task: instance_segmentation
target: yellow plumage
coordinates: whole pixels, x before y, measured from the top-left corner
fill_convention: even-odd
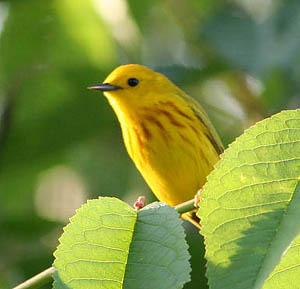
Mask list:
[[[97,85],[89,88],[102,90],[116,114],[120,123],[126,148],[131,158],[151,189],[158,199],[172,206],[190,200],[203,185],[206,181],[206,177],[212,169],[223,149],[221,141],[206,114],[198,103],[186,94],[163,75],[155,72],[144,66],[132,64],[118,67],[105,79],[104,84]]]

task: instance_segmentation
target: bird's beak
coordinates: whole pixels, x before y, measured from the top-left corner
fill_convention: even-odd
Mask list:
[[[122,89],[121,87],[112,85],[108,83],[101,83],[103,84],[98,84],[91,86],[88,87],[89,90],[94,90],[107,91],[111,91],[115,90]]]

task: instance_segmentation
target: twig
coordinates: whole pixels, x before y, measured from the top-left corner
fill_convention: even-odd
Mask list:
[[[52,277],[53,273],[57,270],[53,267],[51,267],[47,269],[38,274],[24,282],[13,288],[14,289],[33,289],[38,288],[46,284],[51,282],[53,280]]]
[[[188,201],[187,201],[176,206],[173,208],[180,214],[181,214],[191,211],[195,209],[195,200],[193,199]]]

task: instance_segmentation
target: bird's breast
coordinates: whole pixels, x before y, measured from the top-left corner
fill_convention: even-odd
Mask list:
[[[201,146],[200,138],[187,124],[176,119],[175,117],[170,119],[165,115],[155,115],[145,115],[127,126],[123,132],[124,139],[126,147],[130,156],[153,192],[159,199],[171,205],[175,205],[179,203],[193,198],[194,195],[201,187],[205,181],[206,176],[212,169],[217,156],[210,160],[208,160],[204,152],[205,141]]]
[[[193,197],[206,181],[206,177],[212,169],[218,158],[218,154],[206,134],[202,124],[195,116],[191,110],[186,110],[169,101],[160,103],[154,106],[128,110],[116,110],[121,126],[125,145],[131,158],[151,189],[158,199],[172,205],[180,203],[193,198]]]

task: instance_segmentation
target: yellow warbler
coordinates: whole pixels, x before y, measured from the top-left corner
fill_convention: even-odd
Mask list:
[[[158,199],[172,206],[192,199],[206,181],[206,177],[213,168],[214,164],[218,161],[219,155],[223,150],[222,144],[213,126],[204,111],[198,103],[170,81],[167,77],[148,68],[137,64],[119,66],[105,79],[104,83],[88,87],[91,89],[103,91],[105,95],[116,114],[120,123],[126,148],[131,158],[151,189]]]

